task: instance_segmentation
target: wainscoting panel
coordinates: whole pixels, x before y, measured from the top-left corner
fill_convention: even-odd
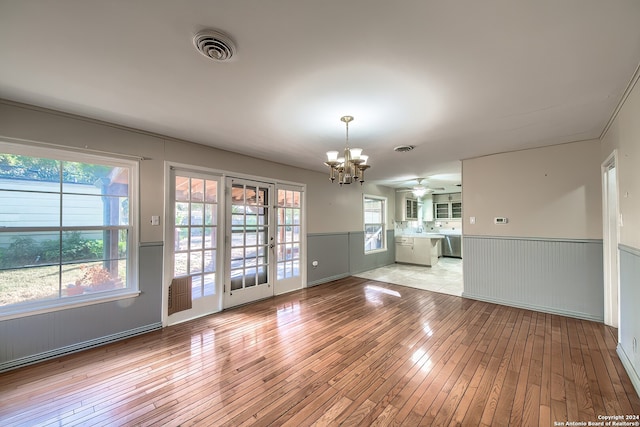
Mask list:
[[[316,285],[340,278],[346,277],[350,275],[349,264],[349,232],[343,233],[329,233],[307,234],[307,252],[308,256],[307,261],[307,285],[310,286]],[[319,264],[315,267],[312,265],[315,260]]]
[[[464,297],[551,313],[603,322],[603,252],[601,240],[577,240],[489,237],[480,236],[463,236],[463,257]]]
[[[617,350],[623,363],[636,390],[640,396],[640,249],[619,244],[620,264],[620,304],[619,308],[620,318],[619,330],[620,342]],[[634,337],[637,342],[634,350]]]
[[[350,262],[350,274],[356,274],[376,268],[395,263],[395,243],[393,230],[387,230],[386,237],[387,245],[387,249],[384,251],[367,254],[364,253],[364,232],[349,232]]]
[[[308,262],[307,267],[307,286],[313,286],[342,278],[375,268],[395,263],[395,253],[394,230],[387,230],[387,250],[370,254],[364,255],[364,232],[325,233],[311,234],[307,235]],[[318,261],[318,267],[313,266],[314,261]]]
[[[0,321],[0,372],[61,355],[161,328],[162,268],[162,243],[142,244],[139,251],[140,296],[135,297],[13,319]]]

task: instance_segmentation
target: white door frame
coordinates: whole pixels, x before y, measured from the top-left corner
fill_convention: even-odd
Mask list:
[[[617,150],[614,150],[601,165],[602,183],[603,223],[603,261],[604,283],[604,324],[617,328],[619,324],[619,259],[618,246],[620,235],[619,231],[620,221],[617,170]],[[613,177],[614,182],[610,182]]]
[[[223,309],[225,309],[274,296],[275,266],[275,202],[275,184],[271,182],[245,178],[240,178],[233,176],[227,176],[224,181],[226,207],[224,212],[225,231],[224,264],[226,268],[223,288]],[[261,245],[264,250],[263,257],[267,260],[266,269],[266,282],[259,284],[257,275],[255,279],[256,283],[250,287],[233,290],[231,280],[234,269],[232,269],[233,231],[232,216],[232,188],[235,184],[255,186],[267,191],[268,200],[257,203],[267,209],[266,226],[267,235],[265,241],[261,243],[257,242],[255,247],[258,252]],[[243,246],[239,246],[240,251],[243,252]],[[243,218],[247,213],[242,213]],[[244,269],[241,265],[240,270]]]

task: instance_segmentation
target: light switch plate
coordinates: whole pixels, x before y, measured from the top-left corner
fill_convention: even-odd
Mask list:
[[[156,226],[160,225],[160,217],[156,215],[151,217],[151,225]]]

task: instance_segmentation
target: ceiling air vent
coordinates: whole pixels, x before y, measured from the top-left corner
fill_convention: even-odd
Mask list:
[[[415,147],[411,145],[401,145],[399,146],[395,146],[393,150],[397,152],[407,152],[413,150]]]
[[[201,54],[215,61],[230,61],[234,56],[236,52],[236,47],[230,37],[219,31],[215,30],[204,30],[195,35],[193,41],[195,46]]]

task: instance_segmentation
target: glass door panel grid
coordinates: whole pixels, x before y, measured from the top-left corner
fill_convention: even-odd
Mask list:
[[[234,183],[231,189],[231,291],[268,283],[269,211],[269,190],[263,187]]]
[[[278,210],[277,221],[277,280],[288,278],[300,276],[300,256],[301,234],[301,200],[302,192],[290,190],[278,190],[278,197],[277,206]]]
[[[218,181],[192,177],[175,175],[174,226],[174,277],[192,276],[192,298],[196,299],[215,294],[216,253],[218,225]]]

